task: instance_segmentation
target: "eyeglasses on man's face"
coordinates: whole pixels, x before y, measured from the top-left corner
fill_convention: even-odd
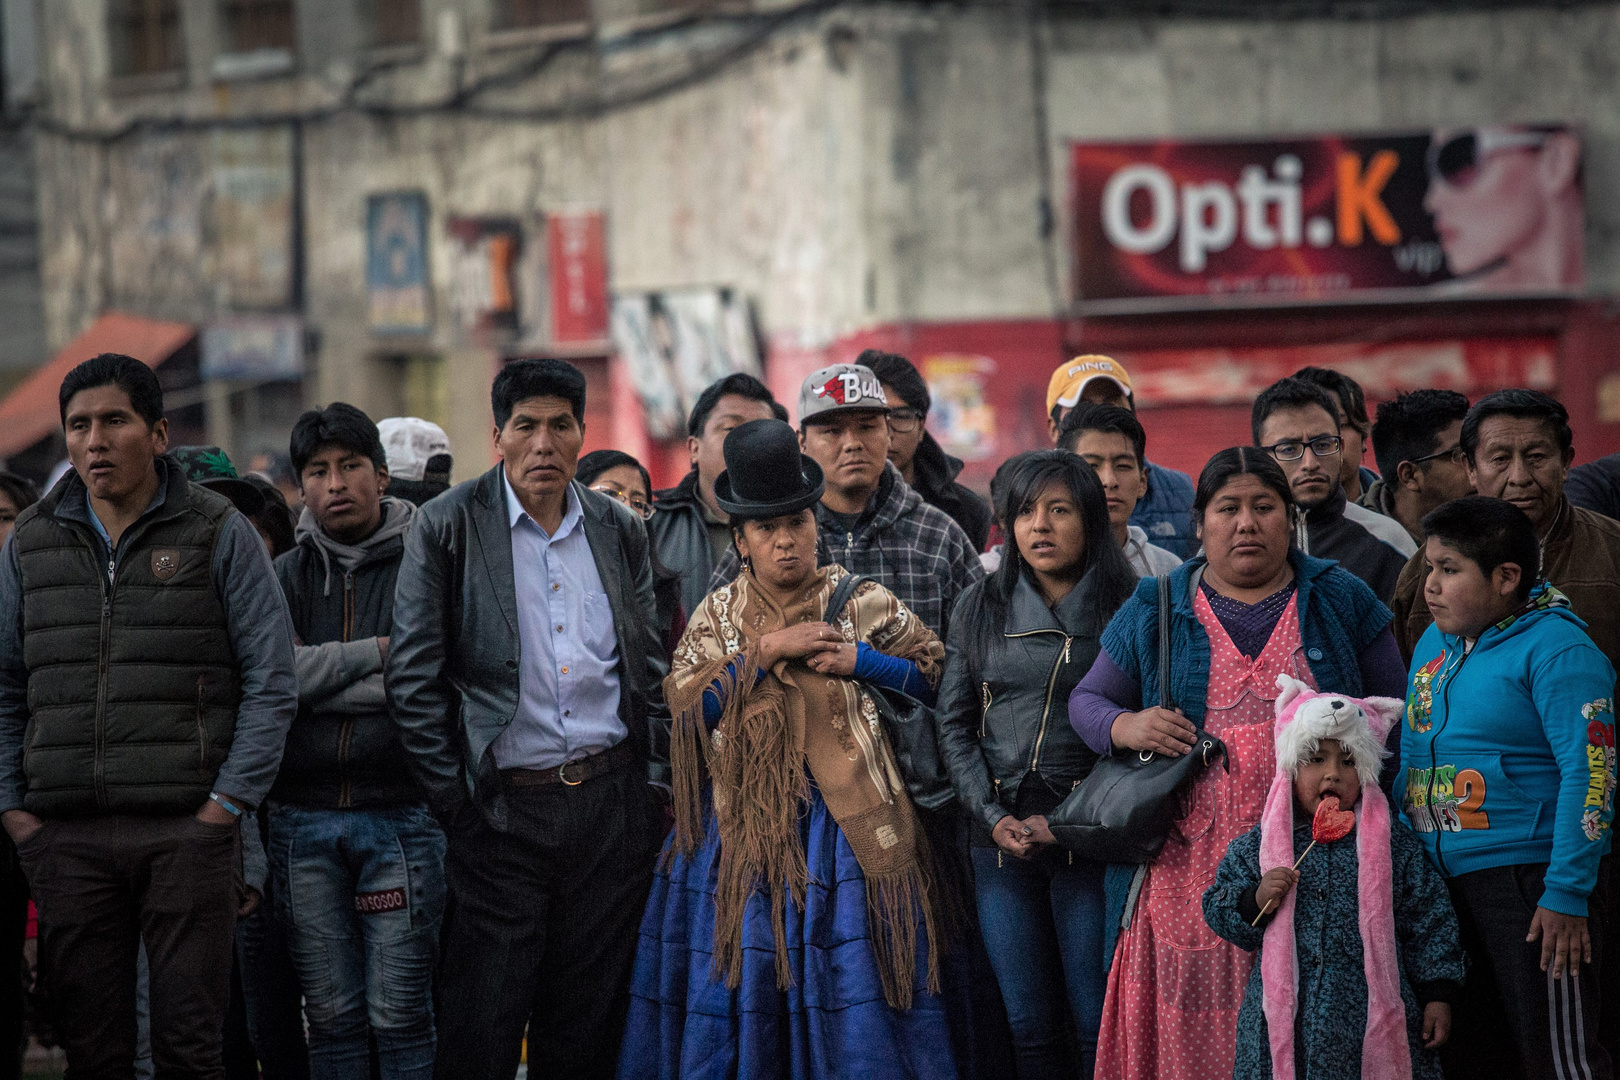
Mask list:
[[[895,433],[906,434],[914,432],[923,421],[923,415],[920,411],[910,408],[894,408],[889,411],[887,418],[890,429]]]
[[[1466,455],[1459,442],[1448,449],[1415,458],[1407,459],[1411,464],[1421,464],[1432,460],[1445,459],[1459,465],[1463,463]]]
[[[1306,441],[1296,440],[1286,440],[1261,448],[1279,461],[1294,461],[1302,458],[1307,447],[1316,457],[1321,458],[1338,455],[1342,449],[1343,441],[1341,437],[1336,435],[1324,435]]]
[[[590,490],[610,496],[628,507],[644,520],[650,520],[654,512],[653,506],[645,499],[638,494],[632,494],[609,482],[601,482],[590,485]]]

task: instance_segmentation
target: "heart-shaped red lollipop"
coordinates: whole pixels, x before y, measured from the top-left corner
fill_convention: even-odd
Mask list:
[[[1327,843],[1338,841],[1349,834],[1355,824],[1355,816],[1353,811],[1340,810],[1340,802],[1337,796],[1327,795],[1321,799],[1314,815],[1312,825],[1313,841]]]
[[[1317,843],[1331,843],[1345,838],[1354,827],[1355,817],[1353,811],[1341,810],[1338,796],[1326,795],[1320,800],[1312,822],[1312,842],[1300,855],[1292,867],[1296,870]],[[1265,906],[1257,915],[1250,925],[1258,925],[1259,920],[1268,912],[1275,900],[1268,900]]]

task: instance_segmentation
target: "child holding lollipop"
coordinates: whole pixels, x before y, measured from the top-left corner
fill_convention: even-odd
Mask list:
[[[1385,736],[1403,706],[1392,698],[1361,701],[1337,694],[1319,694],[1297,681],[1281,675],[1276,735],[1277,769],[1259,825],[1231,844],[1202,903],[1210,930],[1243,949],[1261,951],[1240,1008],[1235,1080],[1314,1078],[1352,1080],[1393,1077],[1439,1080],[1441,1072],[1435,1049],[1449,1036],[1451,1002],[1461,986],[1464,970],[1456,920],[1443,882],[1412,832],[1397,820],[1377,783]]]

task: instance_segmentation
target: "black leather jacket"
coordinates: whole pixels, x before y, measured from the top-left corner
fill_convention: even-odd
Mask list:
[[[698,477],[695,468],[674,488],[661,490],[655,493],[655,512],[646,525],[659,564],[680,577],[681,604],[688,618],[694,613],[708,593],[716,558],[711,549],[708,526],[703,513],[697,488]]]
[[[991,510],[986,500],[955,480],[965,466],[962,461],[946,454],[930,433],[926,432],[913,460],[914,487],[926,502],[942,510],[960,525],[977,552],[982,552],[987,545],[992,519]]]
[[[1002,638],[986,655],[970,662],[964,651],[967,607],[990,582],[979,581],[964,592],[953,616],[936,712],[940,746],[958,798],[973,819],[989,830],[1004,816],[1046,812],[1089,772],[1097,759],[1068,723],[1067,696],[1095,661],[1106,621],[1094,597],[1094,576],[1089,574],[1052,610],[1026,578],[1019,579],[1010,603]]]
[[[505,829],[506,812],[490,746],[512,720],[519,704],[519,638],[511,540],[500,463],[482,476],[457,486],[420,507],[406,539],[393,606],[393,627],[386,673],[388,699],[403,743],[434,810],[445,819],[453,816],[472,799],[493,827]],[[668,669],[658,637],[649,547],[642,521],[615,500],[574,483],[573,492],[582,505],[584,527],[609,603],[618,644],[621,687],[619,715],[652,783],[668,785],[668,716],[660,684]]]

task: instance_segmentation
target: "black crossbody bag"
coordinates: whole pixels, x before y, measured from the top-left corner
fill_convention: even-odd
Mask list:
[[[905,693],[851,677],[874,703],[896,758],[896,762],[913,804],[925,810],[939,810],[953,801],[954,792],[939,750],[932,709]],[[829,597],[824,618],[830,623],[842,612],[866,577],[846,573]]]
[[[1146,863],[1156,859],[1182,811],[1184,799],[1199,776],[1219,759],[1224,765],[1226,749],[1222,741],[1199,727],[1192,750],[1176,758],[1153,753],[1123,750],[1099,759],[1092,770],[1048,817],[1049,828],[1058,842],[1078,855],[1103,863]],[[1159,706],[1166,709],[1174,708],[1170,693],[1170,593],[1167,575],[1158,577]]]

